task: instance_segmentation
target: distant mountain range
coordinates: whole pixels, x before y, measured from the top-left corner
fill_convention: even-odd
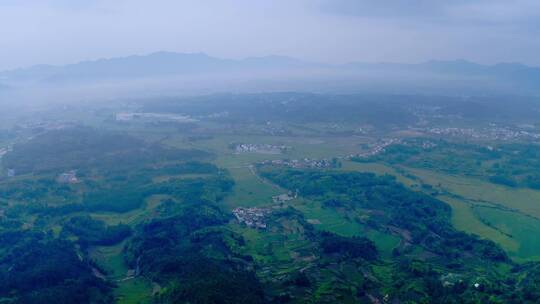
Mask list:
[[[352,63],[344,65],[346,67],[360,69],[376,69],[382,71],[398,71],[405,72],[430,73],[450,75],[475,76],[487,76],[514,79],[531,80],[535,79],[536,81],[540,80],[540,67],[533,67],[517,63],[501,63],[493,65],[484,65],[464,60],[442,61],[433,60],[422,63],[414,64],[386,63],[378,63],[374,64],[366,63]]]
[[[134,56],[88,61],[61,66],[45,65],[37,65],[32,67],[0,72],[0,81],[9,82],[33,82],[37,81],[53,83],[57,82],[99,79],[102,80],[140,78],[194,74],[204,74],[262,70],[273,70],[297,68],[307,68],[315,65],[291,58],[279,56],[253,57],[240,60],[222,59],[199,53],[186,54],[182,53],[160,52],[142,56]]]
[[[517,63],[504,63],[493,65],[483,65],[463,60],[447,61],[432,61],[416,64],[386,63],[352,63],[337,65],[308,62],[293,58],[282,56],[255,57],[238,60],[215,58],[202,53],[189,54],[166,52],[158,52],[147,55],[95,60],[62,66],[40,65],[19,69],[0,72],[0,86],[39,85],[60,85],[86,83],[99,81],[149,79],[175,77],[185,77],[211,75],[242,75],[247,78],[252,78],[258,75],[281,75],[286,76],[292,73],[310,78],[318,77],[321,83],[347,79],[350,85],[362,82],[376,82],[378,86],[394,83],[405,83],[402,85],[421,85],[432,80],[437,85],[443,86],[448,82],[455,84],[457,80],[461,86],[484,86],[510,92],[529,94],[540,94],[540,67],[532,67]]]

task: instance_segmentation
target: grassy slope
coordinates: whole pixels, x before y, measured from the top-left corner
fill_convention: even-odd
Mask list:
[[[102,246],[93,248],[90,254],[93,259],[98,261],[99,265],[107,271],[107,277],[109,279],[117,284],[117,288],[115,288],[114,293],[118,303],[127,304],[150,303],[152,291],[152,284],[143,278],[140,277],[136,278],[126,279],[126,276],[128,269],[124,262],[122,250],[123,250],[124,242],[114,246]]]
[[[151,297],[153,289],[152,283],[141,277],[126,279],[128,268],[124,261],[123,250],[126,241],[113,246],[98,246],[91,248],[89,253],[91,258],[96,261],[107,273],[108,279],[116,283],[118,287],[113,291],[118,303],[125,304],[140,304],[151,303]],[[93,217],[106,221],[108,225],[114,225],[120,223],[128,223],[133,226],[151,216],[154,208],[158,205],[163,196],[153,196],[147,200],[145,206],[133,211],[121,214],[115,213],[105,213],[93,214]]]
[[[272,196],[279,195],[285,191],[278,188],[278,187],[267,182],[254,175],[251,169],[247,167],[229,169],[232,176],[235,181],[235,185],[233,189],[233,193],[224,200],[227,207],[232,209],[240,206],[247,207],[268,205],[272,203]]]

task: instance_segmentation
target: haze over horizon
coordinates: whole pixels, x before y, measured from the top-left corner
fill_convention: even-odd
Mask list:
[[[160,50],[181,53],[204,53],[214,57],[235,59],[273,55],[288,56],[308,61],[338,64],[350,62],[388,62],[415,63],[433,60],[449,60],[462,59],[483,64],[494,64],[502,62],[518,62],[532,66],[540,66],[540,42],[536,38],[539,31],[540,3],[530,0],[504,1],[500,0],[446,1],[429,1],[423,0],[386,2],[370,0],[326,0],[274,1],[270,3],[244,0],[199,2],[190,0],[184,1],[160,0],[150,3],[139,0],[103,1],[70,1],[64,0],[26,1],[0,0],[0,34],[3,38],[0,44],[0,71],[40,64],[62,65],[103,58],[123,57],[138,54],[148,54]]]
[[[141,58],[161,55],[166,54],[182,56],[199,55],[214,59],[238,61],[256,59],[271,59],[294,60],[308,64],[318,64],[329,67],[335,67],[352,64],[365,64],[372,65],[385,64],[408,65],[417,65],[433,63],[473,64],[483,66],[494,66],[508,64],[513,64],[533,68],[539,68],[540,65],[523,63],[519,61],[504,61],[489,63],[483,63],[461,58],[450,58],[446,59],[428,58],[424,60],[407,62],[389,61],[385,60],[377,61],[351,61],[340,63],[330,63],[318,61],[311,61],[303,58],[286,55],[270,54],[255,56],[249,56],[236,58],[217,56],[203,52],[180,52],[164,50],[160,50],[147,53],[129,54],[107,57],[86,58],[76,61],[63,63],[53,64],[45,62],[38,63],[26,66],[22,66],[0,70],[0,72],[8,72],[20,70],[24,70],[42,66],[62,67],[90,63],[92,63],[130,58]]]

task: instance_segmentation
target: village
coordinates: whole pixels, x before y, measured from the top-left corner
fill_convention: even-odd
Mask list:
[[[490,124],[490,127],[478,128],[443,127],[433,127],[419,128],[411,127],[409,130],[435,136],[453,137],[460,138],[468,138],[478,140],[509,141],[518,140],[540,140],[540,134],[528,128],[522,127],[516,127],[498,126],[495,124]]]
[[[236,218],[240,224],[245,224],[247,227],[261,229],[267,229],[266,217],[271,213],[271,210],[267,208],[263,208],[251,207],[249,208],[239,207],[233,210],[233,214]]]
[[[237,154],[242,153],[251,153],[274,154],[281,154],[285,152],[290,149],[290,147],[283,145],[261,144],[231,144],[231,146]]]
[[[366,158],[377,155],[384,152],[386,148],[390,146],[395,144],[399,144],[403,141],[397,138],[391,138],[389,139],[384,139],[376,143],[372,144],[369,145],[367,150],[357,154],[349,155],[349,158],[357,157],[362,158]]]
[[[121,122],[137,121],[154,122],[167,122],[165,121],[178,122],[183,123],[196,122],[197,120],[185,115],[157,113],[132,112],[120,112],[115,115],[116,121]]]
[[[8,153],[8,149],[6,148],[0,148],[0,159],[6,154]]]
[[[76,174],[76,170],[70,170],[70,171],[63,173],[58,176],[57,180],[59,183],[68,184],[72,184],[79,183],[79,180]]]
[[[233,214],[239,223],[240,224],[245,224],[247,227],[257,229],[266,229],[268,226],[268,221],[273,209],[279,209],[284,207],[284,204],[298,197],[298,190],[294,192],[288,191],[290,192],[277,195],[272,197],[273,207],[264,208],[254,207],[238,207],[233,210]]]
[[[336,158],[332,159],[318,159],[302,158],[304,159],[280,160],[267,160],[260,163],[263,165],[270,165],[283,166],[296,169],[308,168],[313,169],[336,168],[340,166],[339,162]]]
[[[282,205],[283,204],[298,197],[298,191],[297,189],[294,193],[290,191],[287,193],[282,194],[274,196],[272,198],[273,203]]]
[[[13,151],[13,145],[11,144],[9,145],[8,145],[4,147],[0,148],[0,160],[8,153]]]
[[[60,121],[52,120],[50,121],[39,121],[25,122],[17,124],[12,128],[15,130],[24,130],[43,131],[41,132],[47,131],[60,130],[75,126],[77,122],[71,121]]]

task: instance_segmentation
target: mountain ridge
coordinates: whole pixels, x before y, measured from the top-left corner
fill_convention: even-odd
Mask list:
[[[89,66],[107,63],[126,62],[140,60],[158,59],[179,60],[177,59],[205,60],[209,62],[217,62],[233,64],[250,63],[261,63],[288,64],[300,66],[306,66],[329,67],[335,68],[344,67],[378,67],[382,66],[405,67],[452,67],[486,69],[505,69],[522,70],[529,69],[540,70],[540,67],[528,65],[518,62],[501,62],[493,64],[483,64],[463,59],[443,60],[435,59],[413,63],[391,62],[370,62],[352,61],[341,64],[333,64],[309,61],[304,60],[289,56],[272,54],[263,56],[252,56],[239,59],[231,59],[211,56],[203,52],[191,53],[184,53],[164,51],[149,53],[150,54],[102,58],[81,61],[63,65],[40,64],[0,71],[0,75],[18,73],[31,70],[44,71],[51,69],[72,68],[78,66]]]
[[[461,59],[451,60],[433,60],[417,63],[401,63],[383,62],[375,63],[351,62],[343,64],[331,64],[306,61],[292,57],[276,55],[238,59],[230,59],[214,57],[203,53],[179,53],[162,51],[145,55],[105,58],[64,65],[39,65],[0,72],[0,83],[9,87],[40,86],[82,84],[97,84],[118,81],[152,80],[156,82],[179,78],[186,80],[195,79],[209,79],[219,77],[226,80],[235,79],[250,81],[258,80],[262,81],[292,79],[312,82],[312,87],[318,89],[327,86],[338,87],[343,84],[353,89],[356,87],[361,89],[363,84],[368,88],[394,88],[398,91],[409,90],[405,87],[412,87],[417,91],[450,86],[450,91],[473,92],[480,95],[482,91],[490,93],[494,90],[504,93],[540,95],[540,67],[529,66],[519,63],[499,63],[491,65],[485,65]],[[287,85],[286,90],[295,89]],[[271,84],[272,90],[277,86]]]

